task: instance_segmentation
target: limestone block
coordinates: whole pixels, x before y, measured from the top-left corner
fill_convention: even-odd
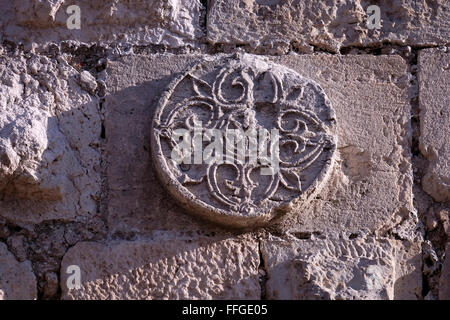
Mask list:
[[[409,149],[410,124],[410,109],[407,88],[408,79],[404,60],[397,56],[364,56],[291,55],[270,60],[290,68],[302,76],[314,80],[322,87],[336,112],[338,143],[336,166],[321,192],[312,200],[307,208],[292,207],[288,216],[279,226],[282,230],[333,232],[345,231],[356,232],[365,229],[374,231],[388,229],[408,218],[410,212],[414,211],[412,204],[412,174]],[[108,180],[110,190],[108,219],[111,232],[133,232],[144,233],[160,229],[193,230],[212,230],[212,228],[183,213],[169,195],[163,189],[155,174],[150,152],[151,123],[159,100],[172,80],[209,56],[194,56],[152,55],[147,57],[141,56],[125,57],[109,64],[105,127],[107,136]]]
[[[412,201],[412,173],[410,159],[410,109],[407,88],[406,66],[403,60],[396,56],[332,56],[326,55],[310,56],[291,55],[274,59],[276,62],[287,66],[320,84],[329,98],[336,112],[338,143],[338,156],[336,169],[318,196],[310,202],[310,208],[306,210],[293,209],[292,219],[288,219],[280,226],[285,229],[313,232],[317,231],[331,233],[341,231],[358,232],[365,229],[382,231],[395,225],[408,218],[408,212],[414,212]]]
[[[273,238],[262,242],[262,253],[268,277],[266,293],[269,299],[370,299],[416,299],[420,297],[422,280],[421,273],[421,265],[420,244],[407,244],[404,248],[401,241],[379,240],[372,238],[348,240],[336,239],[294,240],[284,240]]]
[[[5,56],[0,59],[0,195],[0,215],[16,222],[31,222],[36,223],[51,219],[79,219],[96,214],[96,204],[100,191],[100,154],[98,150],[101,130],[101,123],[98,107],[98,99],[82,89],[82,78],[77,70],[73,68],[61,57],[58,61],[42,56]],[[89,78],[95,85],[95,79]]]
[[[6,245],[0,242],[0,300],[32,300],[37,299],[36,279],[32,269],[30,261],[18,262],[15,258],[12,253],[9,252]]]
[[[259,50],[264,49],[279,54],[286,53],[292,45],[295,49],[305,52],[313,52],[313,46],[333,52],[338,52],[343,46],[369,46],[383,41],[407,45],[425,45],[448,44],[450,40],[450,6],[447,0],[432,1],[432,3],[415,1],[402,1],[395,2],[384,0],[375,2],[367,1],[340,1],[330,0],[324,1],[304,0],[211,0],[208,8],[207,25],[207,37],[210,42],[216,44],[224,44],[248,45]],[[368,29],[366,9],[374,3],[380,7],[381,23],[381,29]]]
[[[180,240],[160,239],[152,241],[141,240],[133,242],[122,241],[105,244],[89,242],[81,242],[69,250],[63,259],[61,269],[61,286],[63,299],[260,299],[260,288],[257,270],[259,262],[258,246],[256,241],[247,239],[229,239],[202,239]],[[68,289],[66,285],[68,277],[66,270],[69,265],[76,265],[80,267],[81,273],[81,289]]]
[[[435,49],[426,49],[420,51],[418,62],[419,66],[419,70],[418,74],[419,80],[420,127],[420,149],[422,153],[429,161],[429,165],[422,180],[422,188],[437,201],[445,202],[450,200],[450,109],[448,105],[449,92],[450,88],[450,53]]]
[[[58,42],[65,40],[72,40],[85,43],[100,42],[105,43],[146,45],[155,44],[165,45],[169,47],[179,47],[191,43],[204,34],[200,26],[200,19],[202,6],[199,0],[172,0],[168,1],[160,0],[143,1],[139,0],[127,1],[93,1],[85,0],[74,2],[62,0],[54,1],[48,0],[17,2],[2,0],[0,5],[4,10],[4,17],[0,23],[0,28],[3,32],[3,39],[23,43],[29,47],[33,42],[35,46]],[[68,29],[67,20],[74,14],[73,10],[67,13],[68,6],[76,4],[80,9],[80,29]]]

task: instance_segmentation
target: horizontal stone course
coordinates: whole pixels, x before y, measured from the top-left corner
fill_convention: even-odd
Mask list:
[[[268,276],[267,287],[267,299],[321,300],[326,299],[350,300],[359,299],[377,300],[394,299],[417,299],[421,294],[422,285],[420,244],[371,238],[346,240],[341,239],[285,240],[274,238],[263,241],[261,250]]]
[[[61,267],[61,286],[63,299],[259,299],[261,295],[258,274],[259,257],[257,241],[249,239],[207,239],[173,240],[165,238],[149,241],[140,240],[134,241],[118,241],[105,244],[90,242],[82,242],[70,249],[64,257]],[[81,273],[81,288],[69,289],[66,284],[68,277],[66,270],[71,265],[79,266]]]
[[[318,198],[312,200],[309,208],[300,212],[294,206],[290,216],[278,226],[283,230],[312,231],[330,232],[387,229],[412,212],[412,174],[409,149],[409,122],[410,108],[408,99],[406,66],[403,59],[397,56],[349,56],[343,57],[324,55],[290,55],[271,59],[275,62],[291,68],[300,74],[317,81],[324,89],[337,113],[338,151],[338,161],[329,181]],[[166,202],[167,196],[155,175],[150,158],[150,143],[151,121],[158,100],[167,85],[174,77],[205,57],[201,56],[154,55],[149,57],[139,56],[127,57],[109,64],[108,93],[106,97],[106,107],[107,113],[105,123],[107,133],[108,178],[110,192],[109,216],[110,232],[131,230],[142,234],[160,228],[169,228],[175,230],[193,230],[213,228],[181,213],[174,202]]]
[[[414,46],[444,45],[450,43],[450,4],[445,0],[429,2],[411,1],[391,1],[385,0],[374,3],[370,1],[354,1],[350,0],[340,1],[330,0],[324,1],[306,0],[211,0],[208,8],[207,25],[207,40],[214,44],[248,45],[255,50],[279,54],[285,53],[292,48],[306,53],[311,52],[316,48],[333,52],[338,52],[342,47],[351,46],[365,46],[378,45],[382,42]],[[381,29],[369,29],[366,24],[368,15],[366,13],[368,7],[374,4],[378,5],[380,9],[381,21]]]

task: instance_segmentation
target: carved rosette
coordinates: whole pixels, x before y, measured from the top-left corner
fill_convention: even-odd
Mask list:
[[[292,70],[257,56],[246,54],[238,54],[231,56],[210,57],[175,79],[169,86],[160,100],[153,120],[152,145],[153,158],[158,176],[171,195],[181,203],[188,211],[227,226],[244,227],[262,226],[285,213],[295,204],[297,211],[322,188],[332,167],[336,148],[336,120],[334,111],[329,100],[320,86],[313,81],[305,78]],[[199,122],[203,129],[195,133],[202,135],[209,129],[219,129],[225,137],[229,129],[239,129],[243,131],[266,129],[268,133],[275,129],[279,134],[278,150],[279,156],[279,169],[270,174],[261,174],[261,169],[269,166],[263,161],[252,162],[249,157],[233,163],[219,162],[194,164],[178,163],[172,159],[172,152],[177,142],[173,137],[174,130],[183,129],[193,132]],[[269,147],[268,156],[275,151]],[[210,142],[202,142],[205,147]]]

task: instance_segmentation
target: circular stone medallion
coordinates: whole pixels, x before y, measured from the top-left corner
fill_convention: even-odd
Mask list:
[[[330,102],[321,87],[314,81],[307,79],[290,69],[258,56],[247,54],[237,54],[230,56],[209,57],[173,81],[169,86],[160,100],[153,120],[152,137],[152,154],[158,176],[170,194],[190,212],[226,226],[251,227],[266,225],[275,218],[287,212],[293,203],[300,208],[319,191],[327,179],[333,163],[337,140],[335,114]]]

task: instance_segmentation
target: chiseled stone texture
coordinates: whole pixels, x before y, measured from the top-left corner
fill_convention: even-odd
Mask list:
[[[0,242],[0,300],[32,300],[37,298],[36,278],[32,270],[31,264],[29,261],[19,262],[16,260],[12,253],[9,252],[6,245]]]
[[[291,44],[297,49],[304,52],[311,52],[314,46],[337,53],[342,46],[367,46],[386,41],[399,44],[416,45],[448,44],[450,40],[450,3],[446,0],[428,1],[397,1],[383,0],[379,1],[361,0],[328,1],[302,0],[211,0],[208,8],[207,25],[207,38],[211,43],[245,44],[255,48],[265,48],[281,54],[288,50]],[[382,28],[378,30],[371,30],[367,28],[366,23],[367,18],[366,11],[369,6],[374,4],[380,6]]]
[[[410,110],[408,94],[408,79],[405,62],[399,56],[382,56],[356,55],[342,56],[318,55],[290,55],[273,59],[295,70],[304,76],[312,79],[320,84],[328,96],[336,112],[338,141],[338,155],[334,172],[318,196],[310,202],[310,208],[305,210],[292,210],[293,214],[280,225],[283,230],[316,231],[332,233],[341,231],[358,232],[362,230],[378,231],[382,232],[402,222],[410,221],[410,212],[414,216],[415,211],[412,204],[412,173],[410,159]]]
[[[105,244],[89,242],[82,242],[70,249],[63,259],[61,269],[62,299],[259,299],[261,295],[258,274],[259,254],[257,241],[247,238],[240,239],[211,239],[179,240],[161,239],[149,241],[140,240],[132,242],[122,241]],[[81,288],[69,290],[66,285],[67,277],[65,271],[69,265],[78,265],[81,270]]]
[[[447,243],[447,245],[445,255],[445,261],[444,261],[440,277],[439,286],[439,299],[442,300],[450,300],[450,243]]]
[[[62,0],[16,1],[0,0],[3,11],[3,17],[0,22],[0,29],[3,34],[3,39],[23,43],[28,47],[66,40],[73,40],[88,43],[101,43],[132,44],[141,45],[158,44],[173,47],[179,47],[191,43],[204,34],[200,26],[200,21],[202,6],[199,0],[151,0],[111,1],[103,0],[99,1],[81,0],[76,2]],[[69,16],[66,12],[67,8],[72,4],[79,5],[81,12],[81,29],[68,29],[66,23]]]
[[[420,118],[420,149],[422,153],[429,161],[429,165],[422,180],[422,187],[428,193],[437,201],[450,201],[450,113],[449,102],[450,80],[450,53],[439,49],[425,49],[420,51],[418,62]]]
[[[341,239],[287,240],[273,238],[262,242],[261,249],[268,277],[266,293],[268,299],[406,299],[416,299],[420,297],[422,282],[420,244],[385,239],[377,240],[373,238],[346,240]]]
[[[0,215],[16,223],[25,222],[38,223],[45,220],[56,219],[73,220],[95,215],[97,206],[96,202],[100,192],[100,154],[98,150],[101,128],[101,122],[98,110],[98,98],[93,97],[92,92],[97,85],[95,78],[86,71],[80,73],[68,64],[62,55],[57,60],[42,56],[3,55],[0,60]]]
[[[319,55],[291,55],[273,59],[274,62],[290,67],[301,75],[318,82],[330,99],[337,116],[338,149],[335,169],[320,195],[311,201],[307,210],[292,209],[292,214],[279,225],[282,230],[334,232],[344,231],[357,232],[364,229],[384,231],[407,219],[410,212],[414,212],[412,205],[412,175],[409,148],[409,125],[410,109],[407,89],[408,79],[404,60],[397,56],[341,56]],[[209,230],[213,228],[184,213],[163,190],[155,175],[150,155],[151,120],[159,98],[169,83],[174,77],[201,60],[202,56],[184,55],[153,55],[148,57],[140,56],[130,56],[109,63],[106,103],[106,126],[109,189],[108,218],[111,233],[143,233],[160,229],[181,230]]]

